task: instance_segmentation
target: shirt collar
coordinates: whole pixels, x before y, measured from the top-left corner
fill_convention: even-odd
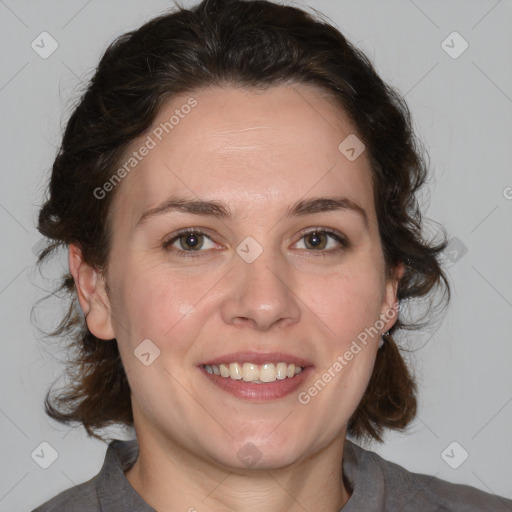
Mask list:
[[[108,447],[98,483],[98,494],[101,510],[112,512],[156,512],[153,508],[148,505],[130,484],[124,473],[133,465],[137,458],[139,450],[137,440],[135,439],[128,441],[115,440],[110,443]]]

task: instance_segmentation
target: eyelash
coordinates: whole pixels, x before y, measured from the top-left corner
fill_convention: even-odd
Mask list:
[[[342,250],[347,249],[351,246],[350,242],[343,235],[332,229],[318,226],[320,227],[309,228],[300,232],[299,241],[309,234],[316,233],[325,233],[339,243],[341,247],[335,249],[325,250],[314,250],[304,249],[316,256],[328,256],[336,254]],[[171,246],[182,237],[189,234],[201,235],[213,242],[212,238],[209,235],[198,229],[192,228],[188,228],[179,231],[170,239],[163,242],[162,246],[167,251],[174,251],[177,256],[189,258],[192,257],[203,257],[207,251],[200,250],[196,251],[185,251],[180,249],[172,248]]]

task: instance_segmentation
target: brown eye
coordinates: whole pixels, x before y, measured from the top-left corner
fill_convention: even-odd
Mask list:
[[[307,234],[304,238],[305,240],[305,244],[307,248],[324,250],[325,249],[328,238],[325,232],[312,232]]]
[[[162,244],[165,251],[173,252],[181,256],[202,256],[208,253],[207,249],[218,249],[218,247],[208,235],[200,231],[192,229],[190,229],[179,232],[170,239]]]
[[[308,232],[303,232],[299,242],[303,241],[304,247],[298,247],[300,248],[310,250],[310,252],[317,252],[321,254],[336,253],[343,249],[348,248],[350,245],[347,239],[342,235],[330,229],[324,228],[317,228]]]
[[[193,233],[189,233],[182,235],[177,239],[179,239],[181,248],[184,250],[192,249],[193,250],[199,250],[202,246],[204,242],[204,238],[202,234],[194,232]]]

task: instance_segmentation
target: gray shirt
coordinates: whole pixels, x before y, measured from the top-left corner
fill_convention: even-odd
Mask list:
[[[434,477],[410,472],[396,464],[385,460],[375,453],[366,450],[347,440],[345,446],[343,461],[343,472],[352,487],[352,494],[347,504],[342,508],[342,512],[442,512],[446,511],[461,512],[473,512],[494,511],[512,512],[512,500],[492,495],[468,486],[449,483]],[[102,469],[94,478],[61,493],[31,512],[156,512],[140,496],[130,484],[124,473],[133,465],[138,455],[138,447],[137,440],[127,441],[114,440],[109,444]]]

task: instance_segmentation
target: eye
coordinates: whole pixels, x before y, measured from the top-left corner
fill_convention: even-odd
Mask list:
[[[162,244],[165,251],[174,252],[177,256],[188,257],[196,257],[205,256],[208,249],[219,249],[219,246],[213,241],[209,235],[195,228],[189,228],[180,231]],[[317,255],[323,255],[334,254],[351,246],[349,241],[340,233],[329,228],[317,227],[300,233],[300,239],[295,245],[299,245],[298,249],[304,249]],[[301,242],[304,247],[299,247]]]
[[[344,248],[348,248],[350,244],[344,236],[334,230],[327,228],[318,227],[311,230],[301,233],[301,237],[298,243],[303,241],[303,246],[298,248],[310,250],[312,252],[317,252],[321,254],[337,252]]]
[[[179,232],[170,239],[163,243],[163,248],[167,250],[172,250],[179,255],[194,256],[200,256],[190,253],[198,252],[196,253],[205,252],[201,249],[218,249],[218,247],[208,235],[196,229],[187,229]]]

